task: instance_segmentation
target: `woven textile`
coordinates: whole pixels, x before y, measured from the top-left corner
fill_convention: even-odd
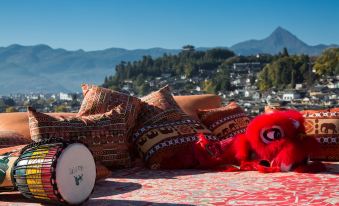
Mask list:
[[[32,142],[30,139],[28,139],[21,135],[16,132],[10,131],[0,131],[0,148],[12,147],[13,146],[25,144],[28,144]]]
[[[311,157],[311,159],[320,160],[339,161],[339,108],[335,108],[330,110],[307,110],[301,111],[305,119],[305,127],[307,136],[318,139],[316,140],[321,143],[321,147],[319,153]]]
[[[50,115],[38,112],[31,108],[29,108],[29,124],[32,141],[39,141],[46,138],[57,137],[86,144],[91,150],[95,159],[102,162],[105,166],[114,167],[130,167],[130,157],[129,150],[127,124],[121,120],[119,110],[112,110],[103,114],[93,115],[81,117],[65,118],[58,118],[50,116]]]
[[[220,140],[229,138],[234,136],[238,134],[244,133],[250,120],[247,114],[243,110],[243,109],[234,102],[231,102],[229,105],[222,107],[214,109],[202,110],[198,110],[198,115],[202,123],[207,126],[207,128],[211,130],[213,134],[217,136]]]
[[[184,119],[190,119],[190,117],[182,111],[174,99],[171,93],[169,86],[166,86],[155,92],[153,92],[146,96],[141,98],[142,103],[141,104],[142,106],[140,114],[138,119],[138,123],[137,127],[141,127],[145,125],[150,125],[164,122],[168,122],[180,120]]]
[[[129,129],[133,128],[135,124],[135,121],[138,116],[140,109],[140,101],[138,98],[122,93],[108,89],[92,85],[83,84],[82,87],[84,98],[80,109],[77,116],[84,116],[96,114],[101,114],[109,111],[118,107],[119,107],[120,111],[118,116],[129,125]]]
[[[333,162],[331,163],[326,163],[327,172],[318,174],[289,172],[273,173],[268,174],[255,171],[231,172],[214,172],[207,170],[197,170],[193,169],[179,170],[150,170],[143,168],[137,168],[117,170],[113,172],[111,177],[103,181],[96,183],[93,193],[88,202],[84,203],[83,206],[152,206],[223,206],[227,205],[238,206],[326,206],[335,206],[339,205],[339,186],[338,182],[339,168],[339,162]],[[15,205],[26,206],[41,206],[41,202],[33,202],[21,195],[16,191],[12,192],[0,193],[1,206],[11,206]]]
[[[192,148],[192,145],[198,140],[197,135],[200,134],[205,134],[206,137],[212,140],[216,140],[215,136],[212,136],[210,131],[197,120],[194,120],[183,112],[175,102],[168,86],[165,87],[142,98],[142,108],[138,120],[138,125],[133,136],[133,141],[139,153],[146,163],[148,167],[155,169],[164,168],[168,169],[181,168],[189,168],[194,167],[197,163],[194,159]]]

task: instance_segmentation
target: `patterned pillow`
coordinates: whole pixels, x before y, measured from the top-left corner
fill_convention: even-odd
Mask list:
[[[28,144],[32,142],[30,139],[26,138],[20,134],[16,133],[18,132],[8,131],[0,131],[0,148],[12,147],[13,146],[19,145]]]
[[[231,102],[229,105],[222,107],[214,109],[202,110],[198,110],[198,115],[202,123],[206,125],[208,129],[210,129],[214,135],[216,135],[220,140],[229,138],[234,136],[238,134],[244,133],[250,120],[250,119],[240,106],[238,106],[235,102]]]
[[[95,159],[102,162],[106,166],[115,168],[120,167],[130,167],[130,159],[127,129],[128,125],[120,118],[120,112],[119,108],[103,114],[94,115],[79,117],[62,118],[62,117],[57,118],[43,113],[38,112],[31,108],[28,108],[30,133],[33,141],[39,141],[46,138],[57,137],[86,144],[91,150]]]
[[[82,90],[84,95],[84,99],[82,103],[81,107],[78,113],[78,116],[86,116],[96,114],[101,114],[109,111],[119,106],[120,110],[119,117],[126,122],[130,129],[134,128],[136,117],[137,119],[140,109],[140,101],[138,98],[122,93],[93,85],[82,84]]]
[[[318,139],[316,140],[321,143],[320,151],[315,155],[310,158],[316,160],[339,161],[339,108],[333,108],[335,109],[319,110],[307,110],[301,111],[305,119],[305,127],[307,136]]]
[[[198,140],[197,134],[205,134],[205,136],[211,140],[216,140],[215,136],[212,136],[210,131],[197,120],[192,119],[181,110],[173,98],[173,97],[168,86],[165,87],[142,98],[142,108],[138,120],[138,124],[133,135],[133,141],[139,153],[144,160],[147,166],[153,169],[161,169],[190,168],[195,166],[197,163],[192,155],[193,144]]]

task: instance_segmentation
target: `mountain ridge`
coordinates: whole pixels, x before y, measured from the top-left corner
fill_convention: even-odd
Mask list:
[[[172,54],[177,54],[180,50],[174,50],[158,48],[146,49],[130,50],[119,48],[109,48],[104,50],[90,51],[79,50],[71,51],[63,49],[54,49],[47,45],[41,44],[33,46],[24,46],[17,44],[13,44],[6,47],[0,47],[0,95],[7,95],[11,93],[26,93],[29,91],[44,93],[54,93],[62,91],[80,91],[80,84],[86,82],[96,84],[102,84],[103,80],[105,76],[112,75],[115,71],[115,65],[123,61],[133,61],[141,59],[145,55],[150,55],[153,57],[157,57],[161,56],[165,53]],[[25,87],[22,86],[22,82],[25,82]],[[45,83],[50,81],[50,85]]]
[[[338,47],[338,45],[332,44],[328,45],[320,44],[312,46],[307,44],[303,41],[298,38],[298,37],[287,30],[279,26],[267,37],[263,39],[259,40],[253,39],[237,43],[229,48],[238,54],[243,55],[251,55],[259,53],[277,54],[282,51],[285,46],[290,54],[296,54],[319,55],[324,49],[332,47]]]
[[[135,61],[141,59],[144,55],[149,55],[155,58],[161,56],[165,53],[170,54],[176,54],[180,52],[180,49],[167,49],[159,47],[155,47],[147,49],[139,49],[109,48],[101,50],[86,51],[81,49],[75,50],[68,50],[61,48],[53,48],[45,44],[41,44],[26,46],[18,44],[13,44],[6,47],[0,47],[0,95],[7,95],[11,93],[27,93],[31,92],[40,93],[73,92],[80,91],[80,87],[81,83],[103,84],[105,76],[114,74],[115,70],[115,65],[123,61]],[[285,46],[291,54],[302,54],[318,55],[325,49],[329,47],[338,47],[338,45],[326,45],[322,44],[310,46],[301,40],[296,36],[282,27],[278,27],[267,37],[261,40],[249,40],[236,44],[231,47],[217,47],[220,48],[228,48],[242,55],[251,55],[259,53],[266,53],[275,54],[282,51]],[[210,49],[209,47],[199,47],[195,50],[205,50]]]

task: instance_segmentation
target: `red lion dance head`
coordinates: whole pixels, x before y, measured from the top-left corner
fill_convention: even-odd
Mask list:
[[[305,137],[304,119],[298,111],[292,110],[287,110],[283,111],[276,111],[260,115],[254,118],[247,127],[245,134],[241,134],[234,137],[231,141],[225,140],[215,143],[208,142],[202,135],[196,147],[196,157],[199,161],[202,167],[212,168],[218,168],[227,171],[235,171],[234,167],[227,166],[225,170],[220,166],[224,164],[240,164],[240,170],[257,170],[261,172],[277,172],[284,171],[311,172],[320,172],[326,169],[322,163],[318,162],[309,162],[308,157],[319,148],[318,142],[313,138]]]
[[[319,148],[318,143],[314,138],[310,138],[305,136],[304,120],[302,116],[298,111],[292,110],[288,110],[284,111],[276,111],[260,115],[253,119],[248,126],[244,135],[239,136],[235,139],[234,146],[236,153],[236,158],[242,163],[241,165],[244,170],[249,169],[249,170],[256,169],[262,172],[270,172],[289,171],[293,170],[301,172],[315,171],[320,171],[324,170],[324,166],[320,163],[314,163],[310,164],[308,161],[308,157]]]

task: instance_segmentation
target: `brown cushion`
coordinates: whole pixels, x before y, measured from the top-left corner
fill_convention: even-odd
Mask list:
[[[181,109],[187,114],[194,118],[198,119],[197,110],[200,109],[211,109],[221,107],[221,97],[213,94],[204,94],[202,95],[196,95],[178,96],[174,96],[174,99]]]
[[[115,168],[118,167],[130,167],[130,158],[127,131],[128,133],[128,126],[120,117],[121,114],[119,108],[103,114],[85,116],[83,117],[74,117],[68,118],[54,117],[50,115],[38,112],[31,108],[29,108],[29,123],[32,140],[37,141],[52,137],[57,137],[86,144],[91,150],[95,159],[102,162],[106,166]]]
[[[216,138],[212,136],[210,131],[197,120],[193,119],[183,112],[174,100],[170,90],[168,86],[165,87],[142,98],[142,108],[137,122],[138,122],[135,132],[133,136],[133,141],[140,154],[145,161],[147,166],[153,169],[157,169],[161,168],[165,169],[186,168],[194,167],[197,163],[192,156],[192,145],[198,140],[197,135],[200,134],[205,134],[206,137],[212,140],[216,140]]]
[[[126,119],[129,124],[134,124],[134,122],[137,117],[140,110],[140,101],[138,98],[122,93],[113,90],[100,87],[93,85],[83,84],[82,89],[84,97],[82,104],[78,113],[78,116],[83,116],[95,114],[99,114],[107,112],[119,106],[121,111],[121,115]]]
[[[13,146],[19,145],[28,144],[32,142],[31,139],[26,138],[19,134],[15,132],[11,131],[0,131],[0,148],[12,147]]]
[[[311,159],[316,160],[339,161],[339,108],[333,108],[335,109],[319,110],[307,110],[301,111],[305,119],[305,127],[307,136],[311,138],[315,138],[321,143],[319,152],[311,157]]]
[[[26,112],[17,112],[13,113],[0,113],[0,131],[11,132],[15,133],[20,136],[21,136],[30,140],[30,132],[28,122],[28,116]],[[49,113],[50,116],[57,117],[71,117],[77,115],[74,113]]]
[[[181,109],[187,114],[193,117],[197,117],[196,112],[197,109],[203,109],[216,108],[220,106],[221,102],[221,98],[218,96],[210,94],[200,95],[178,96],[174,96],[175,100]],[[28,123],[28,116],[26,112],[15,112],[13,113],[0,113],[0,131],[10,132],[14,132],[19,135],[30,140],[30,133]],[[73,117],[77,114],[73,113],[46,113],[51,116],[60,117]],[[89,97],[91,93],[95,90],[91,89],[87,86],[84,85],[83,89],[84,89],[85,96]],[[116,92],[112,92],[118,95],[121,94],[122,97],[129,97],[123,94]],[[80,111],[87,113],[84,106]],[[109,94],[113,90],[109,90]],[[132,100],[135,101],[135,99]]]
[[[206,125],[208,129],[210,129],[214,135],[216,135],[220,140],[229,138],[241,133],[244,133],[250,120],[247,114],[243,110],[243,109],[234,102],[232,102],[228,105],[220,108],[203,110],[198,110],[198,115],[202,123]]]

